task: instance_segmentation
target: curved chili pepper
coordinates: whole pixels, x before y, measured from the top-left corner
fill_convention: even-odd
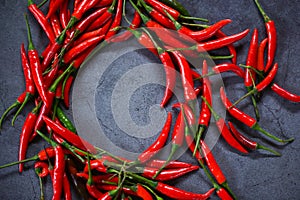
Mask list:
[[[233,199],[230,195],[226,190],[227,189],[221,188],[220,188],[216,190],[216,192],[218,196],[219,197],[223,200],[233,200]]]
[[[189,64],[183,55],[177,51],[175,51],[171,53],[174,57],[180,70],[182,80],[182,84],[184,92],[184,97],[187,103],[195,101],[196,97],[196,95],[194,89],[194,85],[190,67]]]
[[[159,169],[153,177],[154,180],[161,172],[165,167],[171,160],[173,156],[176,152],[182,145],[184,136],[184,128],[185,126],[184,121],[184,117],[181,108],[181,110],[177,117],[171,139],[172,139],[171,144],[171,151],[163,166]]]
[[[49,168],[48,164],[45,162],[37,161],[36,163],[35,161],[34,168],[37,169],[37,168],[41,169],[40,173],[37,175],[42,178],[43,178],[47,176],[48,176],[49,172],[48,168]]]
[[[242,78],[245,78],[245,71],[243,70],[238,66],[234,64],[228,63],[222,63],[224,64],[219,64],[213,67],[212,70],[217,74],[229,71],[235,72],[234,73]],[[210,74],[211,73],[208,73],[208,77]]]
[[[274,155],[281,156],[281,154],[275,151],[252,140],[239,132],[234,126],[232,122],[228,122],[228,124],[230,128],[231,131],[237,140],[247,148],[251,150],[253,150],[262,149],[270,152],[274,154]]]
[[[165,169],[182,168],[186,168],[192,166],[190,163],[183,162],[177,161],[170,161],[168,165],[165,166]],[[165,162],[164,160],[151,159],[150,161],[146,163],[147,168],[148,167],[157,168],[161,168]]]
[[[56,38],[60,35],[62,31],[62,27],[61,26],[60,21],[56,13],[54,13],[50,18],[50,23],[52,27],[54,34]]]
[[[63,4],[60,4],[59,13],[60,24],[61,24],[63,29],[65,29],[66,28],[68,23],[70,19],[70,10],[68,10],[68,8],[69,0],[65,0],[61,3]]]
[[[106,34],[104,39],[106,40],[111,37],[115,35],[117,33],[116,30],[113,30],[121,24],[123,11],[122,9],[123,7],[123,0],[118,0],[116,11],[115,17],[113,23],[111,25],[109,30]]]
[[[43,102],[48,106],[50,106],[48,101],[46,89],[44,87],[43,75],[42,74],[41,66],[37,50],[36,50],[32,41],[31,33],[30,28],[27,17],[25,14],[26,22],[26,23],[28,34],[28,43],[29,41],[28,48],[28,56],[30,64],[30,67],[35,86]]]
[[[188,17],[192,16],[189,13],[181,3],[176,0],[161,0],[161,2],[167,5],[180,12],[181,14],[186,16]]]
[[[34,0],[28,0],[28,8],[29,10],[33,15],[45,32],[51,43],[54,43],[55,41],[55,36],[54,34],[51,26],[42,12],[33,1]]]
[[[143,1],[140,1],[145,9],[151,17],[152,18],[158,22],[159,23],[166,28],[173,29],[175,29],[175,26],[173,22],[167,17],[157,10],[152,7],[148,5]]]
[[[64,63],[68,63],[72,60],[77,56],[83,52],[90,47],[100,42],[105,36],[106,35],[100,35],[102,36],[97,36],[89,39],[76,46],[71,49],[64,55],[63,59]]]
[[[172,114],[169,112],[164,126],[158,138],[153,142],[151,146],[150,146],[138,156],[137,161],[138,159],[138,162],[142,163],[146,162],[152,157],[163,147],[166,142],[168,138],[168,137],[172,122]]]
[[[264,69],[264,72],[268,72],[271,66],[272,66],[276,51],[277,45],[277,33],[275,25],[275,22],[269,18],[262,8],[258,1],[259,0],[255,0],[255,3],[260,12],[263,17],[268,38],[268,48],[267,61],[266,65]]]
[[[229,45],[242,39],[249,33],[249,29],[247,29],[242,32],[232,35],[226,37],[220,38],[202,43],[200,43],[195,46],[189,49],[193,49],[198,51],[197,52],[211,51],[212,50],[221,48]]]
[[[49,9],[47,14],[46,19],[48,19],[53,16],[60,6],[60,5],[64,3],[64,0],[51,0],[50,2]]]
[[[92,170],[96,169],[97,171],[105,173],[107,172],[107,168],[104,164],[104,162],[98,159],[94,160],[92,160],[90,161],[90,165],[89,167],[87,162],[86,164],[83,171],[84,173],[88,173],[90,168],[90,170]]]
[[[227,126],[224,119],[215,112],[212,107],[203,96],[202,98],[204,102],[205,100],[205,102],[210,110],[212,114],[215,119],[216,123],[216,125],[221,135],[230,146],[242,153],[247,154],[248,152],[234,137]]]
[[[44,115],[43,119],[46,124],[53,130],[55,134],[57,134],[63,138],[71,143],[78,148],[84,150],[88,150],[93,153],[97,152],[97,151],[92,144],[89,143],[71,131],[64,127],[54,122],[45,116]]]
[[[22,131],[20,135],[20,142],[19,151],[19,155],[18,157],[19,161],[23,160],[26,158],[26,154],[30,138],[34,130],[35,123],[37,119],[37,113],[41,105],[41,101],[38,106],[33,109],[27,116],[25,120],[24,124],[22,128]],[[19,172],[22,172],[23,170],[24,165],[25,164],[21,163],[19,165]]]
[[[110,7],[107,9],[106,10],[100,17],[90,24],[88,28],[85,30],[89,31],[87,32],[92,31],[100,27],[104,24],[109,20],[112,18],[114,11],[117,0],[114,0]]]
[[[223,87],[220,88],[220,93],[221,99],[224,105],[230,114],[235,118],[243,123],[249,127],[262,133],[268,137],[276,141],[283,143],[291,142],[295,139],[293,138],[292,138],[285,140],[279,138],[273,135],[261,128],[261,127],[254,118],[253,118],[240,110],[234,106],[233,105],[228,98],[227,98]]]
[[[232,22],[232,20],[228,19],[226,19],[219,21],[216,23],[202,30],[198,31],[194,31],[182,25],[173,18],[170,14],[166,12],[166,13],[168,16],[172,21],[173,22],[176,29],[179,33],[187,35],[198,42],[205,40],[213,36],[217,31],[221,29],[228,24]]]
[[[168,181],[182,176],[188,173],[199,169],[199,167],[197,166],[191,166],[189,167],[183,168],[179,168],[162,170],[159,174],[160,175],[156,176],[154,180],[161,181]],[[158,169],[154,168],[144,167],[142,170],[142,174],[141,175],[147,178],[151,178],[157,173]],[[139,170],[141,170],[142,169],[136,168]]]
[[[264,67],[265,69],[264,62],[264,53],[266,45],[268,42],[268,38],[265,38],[260,44],[258,48],[257,57],[257,70],[262,73],[264,72]]]
[[[87,159],[88,159],[87,163],[88,171],[88,175],[89,175],[86,185],[86,187],[89,193],[92,197],[97,199],[101,197],[102,196],[102,192],[99,191],[93,181],[90,162],[89,156]]]
[[[300,102],[300,95],[297,95],[289,92],[278,85],[279,84],[273,83],[271,87],[271,88],[275,93],[284,98],[290,101],[295,102]]]

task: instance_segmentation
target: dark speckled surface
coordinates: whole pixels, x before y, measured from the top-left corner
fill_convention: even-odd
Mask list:
[[[269,90],[264,93],[262,100],[258,103],[262,117],[260,124],[269,131],[280,137],[295,137],[295,142],[286,146],[272,146],[283,154],[281,158],[271,157],[265,154],[256,152],[246,156],[238,154],[229,147],[223,140],[219,140],[213,151],[216,158],[228,179],[228,183],[238,198],[247,200],[266,199],[278,200],[287,199],[300,199],[300,153],[300,139],[299,135],[300,125],[300,104],[287,102]],[[26,29],[23,16],[26,11],[26,1],[8,0],[1,0],[0,7],[0,114],[6,109],[24,89],[24,82],[19,53],[19,49],[22,42],[26,44]],[[262,5],[271,18],[275,20],[278,30],[278,48],[276,54],[276,61],[279,65],[279,71],[275,81],[280,85],[300,95],[300,57],[299,53],[300,27],[300,4],[295,1],[282,1],[278,0],[272,1],[261,0]],[[232,19],[232,23],[224,28],[224,33],[233,34],[248,28],[258,28],[260,40],[265,36],[263,22],[252,0],[243,1],[233,0],[222,1],[218,0],[200,0],[181,1],[192,15],[207,18],[212,22],[227,18]],[[28,163],[24,172],[20,175],[16,166],[0,170],[0,191],[1,199],[39,199],[39,193],[38,180],[32,167],[32,163]],[[17,120],[14,127],[10,126],[11,114],[4,123],[0,136],[0,165],[17,160],[19,136],[26,114],[32,107],[28,105]],[[211,186],[202,172],[197,172],[171,182],[179,187],[196,192],[204,192]],[[243,87],[239,86],[239,81],[228,74],[223,77],[230,99],[237,100],[244,92]],[[34,42],[40,52],[47,44],[47,38],[30,16]],[[235,44],[238,50],[238,63],[244,63],[250,38],[250,33],[245,39]],[[28,156],[33,155],[46,145],[41,141],[36,141],[29,147]],[[45,182],[45,199],[52,199],[51,182],[48,178]],[[247,127],[238,126],[258,141],[262,141],[269,146],[267,140],[261,140],[261,136],[255,132],[250,132]],[[145,112],[140,105],[142,112],[136,115],[134,120],[138,123],[147,123],[147,117],[140,116]],[[142,102],[146,107],[150,102],[151,97],[141,94],[141,100],[136,96],[138,102]],[[240,105],[246,113],[253,115],[252,107],[246,107],[247,101]],[[133,143],[129,140],[122,140],[124,147]],[[182,160],[191,160],[190,155],[183,155]],[[155,94],[152,87],[147,87],[148,93]],[[145,144],[141,143],[137,150],[145,148]],[[74,193],[74,199],[81,199]],[[218,199],[215,195],[210,199]],[[71,115],[71,109],[67,114]],[[232,82],[237,83],[232,86]]]

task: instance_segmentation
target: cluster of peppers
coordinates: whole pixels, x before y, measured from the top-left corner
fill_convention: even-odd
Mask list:
[[[75,188],[84,199],[126,199],[139,198],[148,200],[168,198],[177,199],[208,199],[214,192],[222,199],[236,199],[227,182],[226,178],[204,139],[212,116],[214,118],[220,134],[231,147],[245,155],[256,149],[263,149],[280,156],[278,152],[254,141],[239,132],[232,122],[227,122],[212,107],[212,84],[209,77],[224,72],[232,72],[244,80],[247,93],[236,102],[232,103],[226,95],[223,87],[220,88],[220,96],[225,108],[231,116],[253,129],[280,143],[290,143],[294,139],[281,139],[262,129],[259,123],[259,112],[256,103],[260,93],[268,87],[282,97],[293,102],[300,102],[300,97],[285,90],[273,81],[279,66],[274,61],[276,46],[276,30],[275,23],[265,13],[257,0],[254,1],[262,15],[265,22],[267,37],[259,44],[258,31],[254,28],[245,65],[236,65],[237,53],[233,43],[242,39],[251,31],[247,29],[240,33],[228,36],[220,30],[232,21],[229,19],[221,20],[211,25],[193,24],[195,20],[207,22],[204,18],[191,17],[185,8],[175,0],[93,0],[49,0],[48,14],[44,14],[40,8],[47,0],[38,5],[32,0],[28,0],[28,9],[49,38],[49,45],[39,54],[33,43],[29,23],[25,15],[28,34],[28,51],[25,50],[25,45],[21,44],[21,55],[26,87],[24,91],[10,107],[5,111],[0,120],[0,127],[8,114],[15,108],[16,112],[12,120],[12,125],[27,102],[33,102],[36,106],[27,116],[20,136],[19,161],[0,166],[0,169],[19,163],[19,171],[23,172],[24,162],[35,161],[34,167],[42,185],[42,179],[50,174],[53,188],[53,199],[71,199],[70,182],[74,184]],[[179,71],[184,94],[184,102],[172,105],[179,110],[171,137],[172,148],[167,160],[154,159],[167,142],[172,125],[172,114],[168,113],[167,120],[156,141],[133,161],[115,156],[100,148],[94,146],[77,135],[75,128],[64,112],[62,106],[67,109],[69,105],[70,88],[76,76],[76,72],[89,54],[99,44],[106,44],[125,41],[134,36],[139,43],[157,56],[165,67],[166,87],[161,104],[162,108],[166,106],[172,96],[176,81],[176,71]],[[200,166],[214,187],[203,194],[189,192],[164,183],[199,169]],[[189,63],[188,58],[200,58],[203,52],[224,48],[228,48],[231,56],[211,56],[210,59],[231,59],[231,62],[211,66],[210,70],[207,62],[204,58],[201,74]],[[199,165],[197,166],[171,159],[185,141]],[[48,142],[50,146],[42,150],[35,156],[27,159],[26,154],[29,144],[39,136]],[[238,103],[250,95],[255,110],[256,118],[250,116],[236,107]],[[131,4],[135,12],[131,22],[125,17],[125,3]],[[199,118],[197,121],[195,104],[201,100]],[[196,42],[192,47],[189,40],[174,34],[174,31]],[[121,27],[123,18],[129,22],[130,27]],[[115,36],[122,28],[127,30],[120,35]],[[43,190],[41,186],[41,200],[43,197]],[[265,64],[265,53],[267,59]],[[195,87],[197,81],[199,86]],[[143,26],[148,28],[138,28]]]

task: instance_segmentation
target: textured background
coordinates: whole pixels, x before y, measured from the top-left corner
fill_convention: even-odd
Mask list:
[[[272,146],[283,154],[281,158],[267,156],[263,151],[252,153],[248,156],[244,156],[237,153],[221,140],[212,151],[228,179],[229,184],[239,199],[299,199],[300,193],[300,156],[299,152],[300,146],[299,138],[300,122],[300,108],[299,104],[287,102],[270,91],[266,91],[259,106],[262,117],[260,124],[265,128],[280,137],[288,136],[297,138],[294,142],[286,146]],[[0,109],[1,114],[16,98],[24,89],[24,82],[19,53],[20,45],[23,41],[27,45],[25,21],[22,14],[26,12],[27,1],[1,0],[0,5],[0,97],[1,104]],[[278,31],[278,46],[276,60],[280,66],[276,81],[280,85],[299,94],[299,78],[300,70],[299,66],[300,59],[299,54],[300,48],[298,42],[300,38],[299,10],[300,6],[297,2],[276,0],[271,2],[261,0],[262,5],[271,18],[275,20]],[[264,24],[253,2],[249,0],[243,2],[236,0],[221,1],[217,0],[185,1],[184,5],[192,15],[207,18],[212,22],[227,18],[234,20],[231,24],[224,28],[224,32],[228,34],[236,33],[247,28],[259,28],[260,41],[264,36]],[[28,163],[25,171],[20,175],[16,166],[0,170],[0,189],[1,199],[39,199],[39,193],[38,180],[32,168],[32,163]],[[0,136],[0,165],[17,160],[19,136],[26,114],[33,107],[27,106],[17,120],[14,127],[10,126],[11,115],[5,120]],[[196,192],[204,192],[211,186],[201,171],[171,182],[182,188]],[[229,74],[224,76],[224,80],[230,99],[236,99],[244,92],[242,87],[232,85],[232,81],[238,85],[238,81]],[[30,18],[35,46],[40,50],[47,45],[47,40],[45,35],[34,21]],[[239,55],[237,63],[244,63],[250,38],[250,33],[246,38],[236,44]],[[135,99],[142,105],[152,104],[151,97],[144,94],[155,94],[150,87],[145,92]],[[41,149],[46,144],[38,140],[29,147],[28,156],[33,155]],[[266,140],[261,140],[261,135],[251,131],[243,126],[238,127],[250,134],[257,140],[269,145]],[[46,180],[45,190],[46,199],[50,199],[52,194],[50,180]],[[146,117],[135,117],[136,123],[145,123]],[[246,101],[242,106],[245,111],[253,115],[252,109],[246,106]],[[133,143],[129,140],[123,140],[123,146],[129,146]],[[134,115],[139,116],[147,112],[142,110]],[[190,155],[186,155],[181,159],[190,160]],[[143,149],[145,144],[141,143],[137,150]],[[79,198],[74,192],[74,200]],[[214,195],[211,199],[217,199]],[[118,133],[114,134],[118,137]]]

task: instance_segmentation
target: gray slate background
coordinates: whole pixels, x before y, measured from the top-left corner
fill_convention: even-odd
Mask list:
[[[299,152],[300,148],[299,136],[300,124],[300,108],[299,104],[287,102],[270,91],[266,91],[259,105],[262,117],[260,124],[265,128],[280,137],[284,134],[289,137],[295,137],[295,142],[286,146],[278,146],[274,147],[284,155],[280,158],[272,157],[262,153],[252,153],[248,156],[244,156],[237,153],[221,140],[212,151],[228,179],[229,184],[239,199],[299,199],[300,195],[300,156]],[[26,31],[23,15],[26,10],[27,1],[7,0],[1,0],[0,5],[0,97],[1,102],[0,109],[1,114],[16,98],[24,89],[24,83],[19,52],[21,41],[27,44]],[[299,87],[300,61],[299,53],[300,49],[298,42],[300,38],[299,10],[300,6],[296,1],[261,1],[262,5],[271,18],[275,20],[278,31],[278,46],[276,60],[280,66],[276,81],[282,86],[292,91],[300,93]],[[236,33],[247,28],[259,28],[260,40],[264,37],[264,24],[253,2],[249,0],[245,1],[230,0],[226,1],[212,0],[192,1],[182,1],[192,15],[207,18],[212,22],[227,18],[234,20],[231,24],[224,28],[224,32],[228,34]],[[26,170],[20,175],[16,166],[0,170],[0,189],[1,199],[39,199],[38,181],[31,164],[26,164]],[[27,112],[32,109],[29,105],[18,118],[14,127],[10,127],[11,114],[4,123],[0,136],[0,165],[17,160],[19,139],[19,135]],[[182,188],[196,192],[204,192],[211,186],[200,171],[171,182]],[[34,41],[38,50],[44,48],[47,44],[47,38],[34,21],[30,17]],[[233,99],[237,99],[243,92],[242,87],[231,91],[232,82],[239,82],[229,75],[224,75],[224,81],[228,88],[228,95]],[[236,44],[239,54],[238,63],[244,63],[250,38],[250,33],[246,38]],[[30,146],[28,156],[33,155],[46,145],[41,141],[37,141]],[[45,189],[46,199],[50,199],[52,194],[51,187],[51,181],[47,179]],[[145,106],[152,102],[145,99],[139,99]],[[257,137],[256,141],[261,141],[260,135],[253,131],[253,137]],[[253,115],[252,108],[247,108],[244,103],[244,110]],[[124,146],[130,146],[130,139],[125,141]],[[239,126],[249,134],[249,129]],[[188,160],[190,155],[186,155],[182,160]],[[74,192],[74,200],[79,198]],[[143,149],[143,142],[139,148]],[[218,199],[214,195],[211,199]],[[146,119],[141,118],[141,123]],[[267,144],[266,140],[262,141]]]

